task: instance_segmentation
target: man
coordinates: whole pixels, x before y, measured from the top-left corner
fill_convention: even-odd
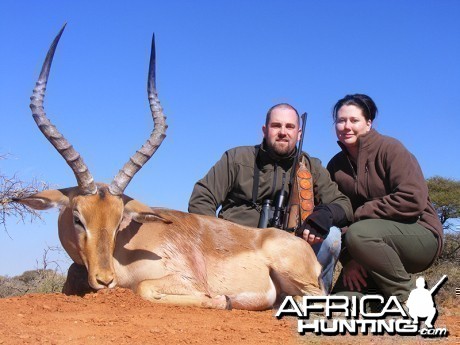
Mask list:
[[[297,150],[296,145],[301,135],[299,115],[296,109],[284,102],[271,107],[267,114],[265,124],[262,128],[264,138],[261,145],[237,147],[227,151],[205,176],[195,184],[189,203],[189,212],[214,216],[220,206],[219,217],[240,224],[254,227],[258,226],[262,202],[267,199],[273,200],[283,188],[287,192],[289,188],[287,183]],[[308,168],[312,174],[315,205],[313,212],[296,232],[297,236],[301,237],[311,244],[323,269],[321,277],[326,291],[330,291],[336,262],[340,252],[341,234],[339,227],[347,225],[352,219],[352,208],[349,199],[338,191],[337,185],[331,181],[328,171],[322,166],[319,160],[303,153]]]

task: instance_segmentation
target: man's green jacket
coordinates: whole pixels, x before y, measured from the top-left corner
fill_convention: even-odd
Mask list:
[[[222,157],[209,171],[206,176],[197,182],[194,187],[189,203],[189,212],[199,214],[215,216],[219,208],[219,217],[236,223],[253,227],[257,227],[260,216],[261,207],[263,200],[269,199],[273,200],[284,184],[284,190],[288,191],[290,174],[294,159],[295,153],[289,157],[282,159],[273,158],[264,148],[264,143],[261,145],[236,147],[225,152]],[[340,223],[347,223],[352,221],[352,208],[349,199],[339,191],[336,183],[331,180],[329,173],[321,164],[320,160],[303,153],[306,158],[307,167],[311,171],[313,178],[315,205],[324,204],[336,204],[343,209],[346,219],[342,219]],[[256,162],[259,170],[259,179],[257,192],[256,203],[253,203],[254,166]],[[257,160],[254,159],[257,152]]]

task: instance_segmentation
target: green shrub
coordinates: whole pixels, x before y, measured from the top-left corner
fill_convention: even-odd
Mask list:
[[[16,296],[31,293],[52,293],[61,291],[66,278],[65,276],[54,270],[46,269],[36,269],[38,270],[25,271],[22,275],[11,277],[0,277],[0,298]]]

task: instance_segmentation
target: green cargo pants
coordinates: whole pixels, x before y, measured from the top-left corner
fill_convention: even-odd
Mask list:
[[[350,256],[363,266],[368,271],[367,288],[361,293],[379,293],[385,297],[396,296],[400,302],[405,302],[410,292],[415,286],[415,278],[410,274],[420,272],[428,268],[433,261],[437,251],[437,239],[433,233],[417,223],[408,224],[382,219],[369,219],[356,222],[350,226],[343,239],[344,244]],[[342,272],[332,293],[346,294],[347,288],[343,285]]]

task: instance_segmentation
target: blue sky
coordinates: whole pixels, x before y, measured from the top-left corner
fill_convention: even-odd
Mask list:
[[[185,211],[193,185],[220,157],[225,150],[235,146],[257,144],[263,139],[261,129],[267,109],[278,102],[289,102],[300,111],[309,113],[304,149],[325,164],[338,150],[330,111],[337,100],[350,93],[366,93],[374,99],[380,111],[374,127],[384,134],[396,137],[417,157],[426,178],[436,175],[460,179],[460,162],[458,153],[460,76],[460,2],[455,0],[359,1],[204,1],[37,1],[3,0],[0,4],[1,79],[0,84],[0,114],[1,120],[0,153],[11,153],[10,159],[0,161],[0,170],[7,174],[16,174],[26,180],[36,177],[60,188],[76,185],[71,170],[38,130],[31,116],[29,98],[50,43],[64,23],[68,23],[57,50],[51,71],[44,107],[50,119],[81,154],[96,180],[108,183],[126,161],[144,142],[153,128],[146,95],[146,83],[151,34],[155,32],[157,43],[157,87],[169,126],[166,139],[156,154],[135,177],[126,190],[127,194],[153,206],[162,206]],[[0,230],[0,275],[13,275],[35,267],[45,247],[60,245],[57,233],[57,210],[44,213],[44,223],[20,224],[14,218],[8,221],[9,236]],[[69,263],[64,260],[60,265],[65,268]]]

